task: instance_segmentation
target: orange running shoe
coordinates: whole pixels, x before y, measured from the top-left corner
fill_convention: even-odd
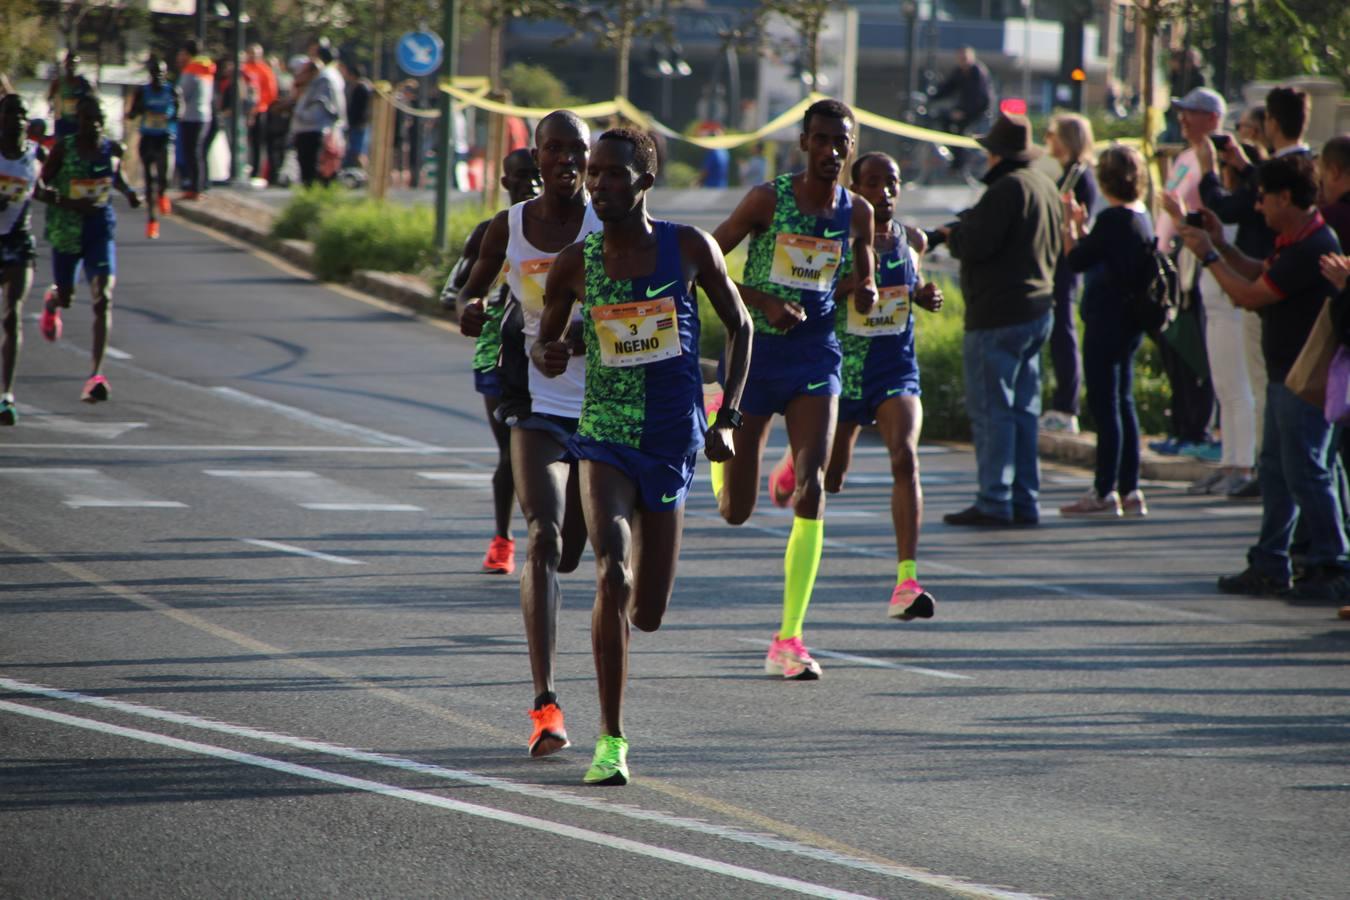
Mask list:
[[[570,746],[564,725],[562,710],[556,704],[550,703],[537,710],[530,710],[529,714],[534,724],[528,747],[530,756],[536,758],[553,754]]]
[[[785,508],[791,503],[796,488],[794,463],[790,455],[772,470],[770,476],[770,491],[772,500],[776,507]]]
[[[514,552],[514,539],[497,536],[492,539],[481,568],[484,573],[509,575],[515,571]]]
[[[151,220],[147,222],[146,229],[146,237],[153,240],[160,238],[160,227],[158,221]]]
[[[158,199],[157,204],[157,208],[160,215],[170,215],[172,212],[172,205],[170,199],[167,194],[161,194]]]

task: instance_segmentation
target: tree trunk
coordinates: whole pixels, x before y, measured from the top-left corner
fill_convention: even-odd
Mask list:
[[[489,24],[488,71],[488,78],[493,91],[501,90],[502,60],[502,39],[505,25],[503,20],[495,19]]]
[[[620,32],[616,56],[616,75],[615,80],[617,96],[627,99],[629,90],[629,66],[633,37],[633,23],[631,14],[625,6],[625,19],[620,24]]]
[[[1151,167],[1155,159],[1155,151],[1153,131],[1153,107],[1155,91],[1155,40],[1159,19],[1157,13],[1157,0],[1150,0],[1147,6],[1139,8],[1140,19],[1144,32],[1144,39],[1141,64],[1143,89],[1143,125],[1142,148],[1146,163]],[[1149,187],[1146,201],[1149,209],[1156,209],[1157,195],[1157,186],[1151,177],[1148,181]]]

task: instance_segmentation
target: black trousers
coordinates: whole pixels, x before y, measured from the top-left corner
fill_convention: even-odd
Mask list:
[[[297,132],[294,137],[296,151],[302,182],[305,186],[309,186],[319,179],[318,172],[318,160],[322,145],[323,136],[322,132]]]
[[[208,122],[179,121],[179,138],[183,143],[183,161],[182,186],[184,191],[190,193],[199,193],[207,187],[207,172],[205,154]]]

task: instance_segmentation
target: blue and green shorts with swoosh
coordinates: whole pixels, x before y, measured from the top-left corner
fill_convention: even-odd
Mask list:
[[[598,441],[576,434],[569,443],[569,449],[575,458],[608,465],[620,471],[634,483],[638,493],[638,508],[647,511],[671,511],[682,507],[692,485],[698,453],[692,452],[682,458],[665,458],[614,442]]]

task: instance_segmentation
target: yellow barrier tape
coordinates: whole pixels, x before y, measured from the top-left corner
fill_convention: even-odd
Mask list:
[[[503,115],[508,115],[535,119],[542,118],[555,110],[551,108],[522,107],[490,100],[442,82],[439,88],[466,105]],[[610,101],[570,107],[571,111],[584,118],[600,118],[615,115],[619,109],[617,102]]]
[[[402,102],[392,92],[392,83],[384,80],[373,83],[374,89],[388,102],[398,110],[408,115],[426,119],[438,119],[441,115],[439,109],[418,109]],[[469,89],[466,93],[473,97],[482,97],[490,91],[490,81],[484,76],[468,76],[455,78],[455,82]],[[463,103],[454,103],[453,108],[462,108]]]
[[[645,115],[624,98],[615,98],[625,116],[668,137],[685,141],[706,149],[729,149],[762,139],[782,129],[796,124],[801,118],[807,107],[820,96],[812,95],[782,113],[760,128],[752,132],[705,136],[690,136],[679,132]]]
[[[930,143],[963,148],[979,148],[977,142],[969,137],[933,130],[894,120],[863,110],[855,109],[855,115],[860,125],[902,137]]]

